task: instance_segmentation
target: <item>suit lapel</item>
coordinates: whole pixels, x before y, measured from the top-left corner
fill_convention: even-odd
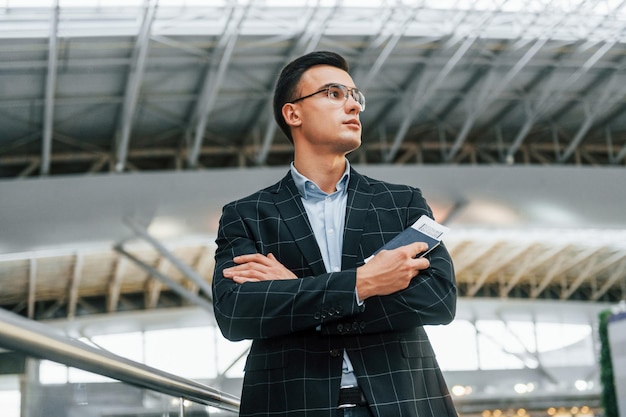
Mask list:
[[[348,186],[348,199],[347,203],[344,233],[342,259],[342,269],[349,269],[357,266],[357,262],[362,261],[358,256],[358,252],[369,206],[373,194],[366,178],[357,173],[355,170],[351,169],[349,185]]]
[[[290,172],[277,184],[275,191],[274,200],[275,204],[301,253],[306,260],[314,275],[322,274],[326,272],[321,253],[314,234],[311,227],[299,193],[297,189]]]

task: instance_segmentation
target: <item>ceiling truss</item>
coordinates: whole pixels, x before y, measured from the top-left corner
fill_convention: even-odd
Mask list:
[[[0,9],[0,50],[5,58],[0,65],[0,86],[8,86],[0,99],[0,177],[15,178],[45,175],[288,164],[291,158],[288,144],[274,123],[271,108],[272,89],[279,69],[298,55],[317,49],[333,49],[345,55],[352,64],[354,80],[368,96],[368,111],[363,113],[363,147],[353,156],[363,163],[424,164],[539,164],[626,165],[626,96],[623,57],[626,53],[626,1],[610,3],[594,0],[564,3],[539,0],[527,2],[522,10],[513,0],[457,4],[457,8],[443,9],[429,0],[406,2],[386,1],[377,6],[357,7],[341,0],[330,5],[308,2],[301,6],[275,8],[262,2],[226,1],[210,6],[164,6],[156,0],[145,0],[141,5],[121,8],[52,6],[39,8],[10,6]],[[107,21],[85,30],[86,22]]]
[[[135,239],[116,245],[111,251],[81,252],[67,252],[39,257],[32,254],[17,255],[0,263],[0,282],[5,283],[0,294],[0,306],[33,319],[68,318],[89,314],[195,305],[212,311],[210,286],[213,268],[213,242],[197,245],[170,247],[153,238],[138,225],[129,225],[136,235]],[[469,239],[446,242],[454,261],[460,297],[487,297],[605,302],[618,302],[626,297],[626,251],[608,246],[592,248],[573,245],[552,245],[534,242],[520,245],[504,240],[487,243]]]

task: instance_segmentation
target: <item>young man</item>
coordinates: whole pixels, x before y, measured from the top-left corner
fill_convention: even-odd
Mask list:
[[[230,340],[252,339],[252,346],[247,359],[241,401],[241,416],[385,416],[445,417],[457,415],[423,326],[448,323],[455,317],[456,289],[452,262],[446,248],[441,244],[421,259],[415,256],[428,247],[420,242],[379,253],[366,263],[365,259],[423,215],[433,216],[419,189],[387,183],[360,175],[350,165],[345,155],[361,146],[360,112],[365,109],[365,99],[349,75],[347,61],[333,52],[312,52],[293,61],[282,70],[275,89],[274,104],[275,119],[294,146],[294,159],[290,170],[280,182],[224,207],[218,233],[213,290],[215,315],[223,335]]]

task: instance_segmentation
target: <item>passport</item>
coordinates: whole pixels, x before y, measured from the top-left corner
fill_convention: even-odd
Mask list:
[[[380,248],[372,255],[365,260],[366,263],[381,250],[390,250],[416,242],[424,242],[428,244],[428,249],[416,256],[421,257],[425,255],[441,243],[444,234],[451,229],[438,223],[426,215],[422,215],[414,224],[400,233]]]

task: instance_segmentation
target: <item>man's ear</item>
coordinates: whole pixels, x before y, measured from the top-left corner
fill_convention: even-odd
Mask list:
[[[292,103],[285,103],[282,108],[282,114],[285,121],[287,125],[291,127],[295,127],[300,126],[302,122],[300,116],[300,114],[298,106]]]

